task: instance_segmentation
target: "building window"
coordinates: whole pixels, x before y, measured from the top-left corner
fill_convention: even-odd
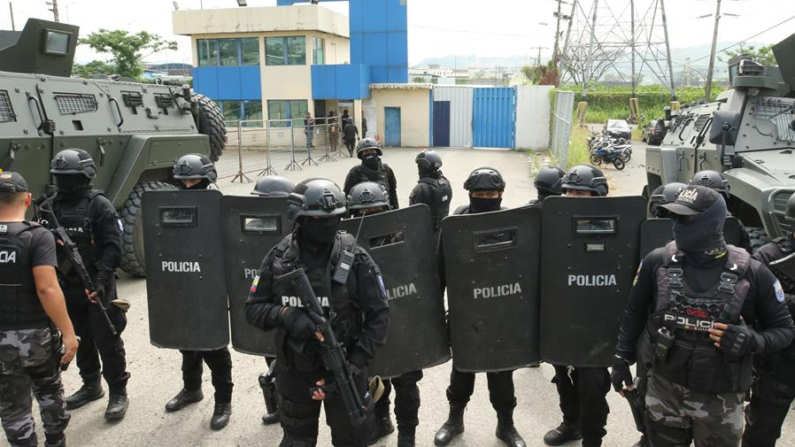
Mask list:
[[[242,123],[242,127],[263,127],[262,104],[261,100],[246,100],[242,101],[236,100],[224,100],[215,102],[220,105],[224,118],[227,127],[237,127],[241,120],[250,121]]]
[[[266,65],[272,66],[293,65],[306,65],[306,40],[304,36],[299,36],[295,37],[269,37],[265,39],[266,47]]]
[[[290,127],[290,122],[287,120],[296,119],[304,119],[308,110],[308,101],[304,100],[268,100],[268,118],[271,122],[271,127]],[[303,121],[299,121],[297,126],[303,126]],[[284,120],[275,122],[272,120]]]
[[[244,120],[263,120],[263,113],[262,102],[259,100],[248,100],[243,102]],[[261,122],[259,123],[254,122],[249,124],[248,127],[261,127]]]
[[[201,39],[197,40],[199,64],[199,66],[217,66],[218,46],[218,40],[211,40]]]
[[[325,39],[319,38],[313,38],[313,65],[325,65]]]
[[[220,103],[226,124],[228,126],[232,127],[236,126],[241,119],[242,115],[242,101],[230,100],[220,101]]]
[[[198,53],[199,59],[199,66],[242,66],[259,65],[259,42],[257,38],[245,38],[241,39],[203,39],[197,40]]]

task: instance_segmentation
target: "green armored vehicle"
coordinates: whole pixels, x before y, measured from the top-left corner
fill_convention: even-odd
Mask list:
[[[769,238],[777,238],[792,227],[784,218],[786,202],[795,190],[795,34],[772,48],[780,67],[764,67],[745,58],[733,58],[730,62],[730,77],[733,88],[719,95],[716,102],[696,105],[683,109],[672,124],[660,147],[648,147],[646,155],[647,185],[644,190],[644,196],[660,185],[675,181],[687,183],[697,171],[708,170],[723,172],[731,186],[731,198],[728,204],[729,211],[747,226],[754,246],[758,247]]]
[[[35,196],[40,196],[53,181],[49,171],[50,161],[57,152],[66,148],[81,148],[89,152],[97,163],[98,173],[94,183],[116,206],[123,220],[124,232],[122,269],[133,275],[144,276],[142,228],[137,222],[143,191],[173,188],[168,182],[174,160],[187,153],[201,153],[217,160],[224,148],[226,132],[221,111],[208,98],[192,93],[188,86],[176,87],[104,80],[70,78],[78,36],[79,27],[66,24],[30,19],[22,32],[0,31],[0,169],[18,171],[25,176]]]

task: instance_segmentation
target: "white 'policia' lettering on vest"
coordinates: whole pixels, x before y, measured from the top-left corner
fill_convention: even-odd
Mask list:
[[[300,298],[295,296],[282,296],[282,306],[301,307],[305,307],[302,302]],[[317,298],[322,308],[329,308],[330,306],[329,297],[317,297]]]
[[[259,271],[258,269],[246,268],[243,269],[243,274],[245,279],[253,279],[258,275]]]
[[[201,273],[201,268],[199,262],[189,261],[162,261],[162,271],[172,273]]]
[[[387,291],[387,296],[388,300],[392,300],[398,298],[402,298],[410,295],[417,294],[417,290],[414,282],[407,285],[403,285],[392,288]]]
[[[0,263],[5,264],[12,263],[16,264],[16,252],[14,251],[0,251]]]
[[[520,284],[517,281],[517,283],[478,288],[473,289],[473,295],[474,299],[481,299],[498,298],[517,294],[522,292]]]
[[[617,284],[616,276],[613,274],[609,275],[568,275],[568,286],[589,287],[593,287],[616,286]]]

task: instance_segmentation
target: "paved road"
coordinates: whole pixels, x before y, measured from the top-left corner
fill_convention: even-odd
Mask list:
[[[97,401],[73,412],[68,434],[70,445],[127,447],[150,446],[277,446],[281,437],[279,426],[264,427],[260,421],[264,406],[257,378],[264,368],[264,359],[233,352],[235,386],[232,418],[229,426],[219,433],[208,429],[213,403],[209,371],[205,368],[204,401],[174,414],[164,413],[164,404],[181,389],[180,356],[177,351],[155,348],[149,342],[145,280],[122,278],[119,282],[119,295],[130,300],[129,324],[124,334],[132,379],[129,385],[131,405],[125,420],[111,425],[104,420],[105,400]],[[492,151],[452,150],[441,151],[445,164],[443,170],[454,186],[453,206],[465,204],[467,198],[461,186],[471,170],[486,165],[500,169],[507,182],[504,206],[518,207],[534,197],[529,159],[524,153]],[[544,432],[557,426],[561,419],[554,385],[550,383],[553,373],[551,366],[543,365],[537,369],[520,369],[514,374],[518,401],[515,417],[518,428],[529,446],[541,446]],[[418,446],[430,446],[436,429],[446,418],[448,409],[445,395],[451,363],[427,370],[421,385],[423,399],[417,436]],[[503,445],[493,436],[497,418],[490,406],[484,375],[478,375],[475,393],[466,414],[466,432],[452,446],[494,446]],[[630,446],[637,438],[627,405],[614,393],[609,394],[611,410],[605,446]],[[400,202],[405,205],[416,178],[416,166],[413,161],[417,151],[409,149],[388,149],[383,159],[392,166],[399,181],[398,189]],[[604,169],[611,180],[611,191],[624,195],[638,194],[643,183],[642,154],[637,153],[625,171],[617,172],[611,168]],[[342,183],[347,172],[357,161],[346,158],[339,161],[284,174],[296,181],[311,177],[327,177]],[[253,184],[230,183],[228,178],[219,185],[224,194],[246,195],[252,190]],[[81,384],[74,365],[65,375],[66,393],[74,392]],[[330,446],[328,430],[322,422],[319,446]],[[377,445],[395,446],[397,435],[393,434]],[[793,433],[795,424],[788,424],[789,433]]]

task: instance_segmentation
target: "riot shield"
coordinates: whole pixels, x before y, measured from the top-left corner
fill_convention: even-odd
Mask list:
[[[225,196],[221,201],[224,256],[227,289],[229,294],[232,345],[235,350],[246,354],[276,356],[275,335],[276,331],[264,332],[248,324],[245,315],[245,304],[250,287],[259,270],[260,265],[271,248],[278,244],[292,229],[287,219],[287,198],[280,198]]]
[[[382,272],[390,308],[390,322],[386,344],[380,349],[368,368],[370,374],[389,378],[441,364],[450,359],[449,342],[445,320],[443,299],[438,276],[438,268],[434,251],[433,225],[429,208],[425,205],[416,205],[410,207],[360,218],[342,221],[341,229],[358,236],[358,242],[371,256]]]
[[[543,211],[541,293],[541,354],[544,360],[556,364],[584,367],[604,367],[612,365],[619,324],[638,264],[640,229],[646,213],[644,200],[640,197],[601,197],[597,198],[551,197],[545,201]]]
[[[227,346],[229,342],[228,308],[222,252],[221,229],[219,216],[222,193],[212,190],[197,191],[153,191],[144,193],[142,200],[142,219],[147,279],[146,283],[149,313],[150,339],[152,344],[159,347],[189,350],[214,350]]]
[[[539,298],[538,289],[540,246],[541,210],[532,206],[510,210],[478,214],[448,216],[442,223],[442,240],[449,312],[449,322],[454,368],[466,372],[498,372],[526,366],[539,360],[538,313]]]
[[[673,221],[669,219],[652,218],[645,221],[641,225],[640,254],[639,260],[643,258],[656,248],[665,246],[669,241],[673,240],[673,233],[672,231]],[[735,245],[739,247],[741,242],[741,234],[742,228],[739,220],[736,217],[728,216],[724,224],[724,237],[727,244]]]

